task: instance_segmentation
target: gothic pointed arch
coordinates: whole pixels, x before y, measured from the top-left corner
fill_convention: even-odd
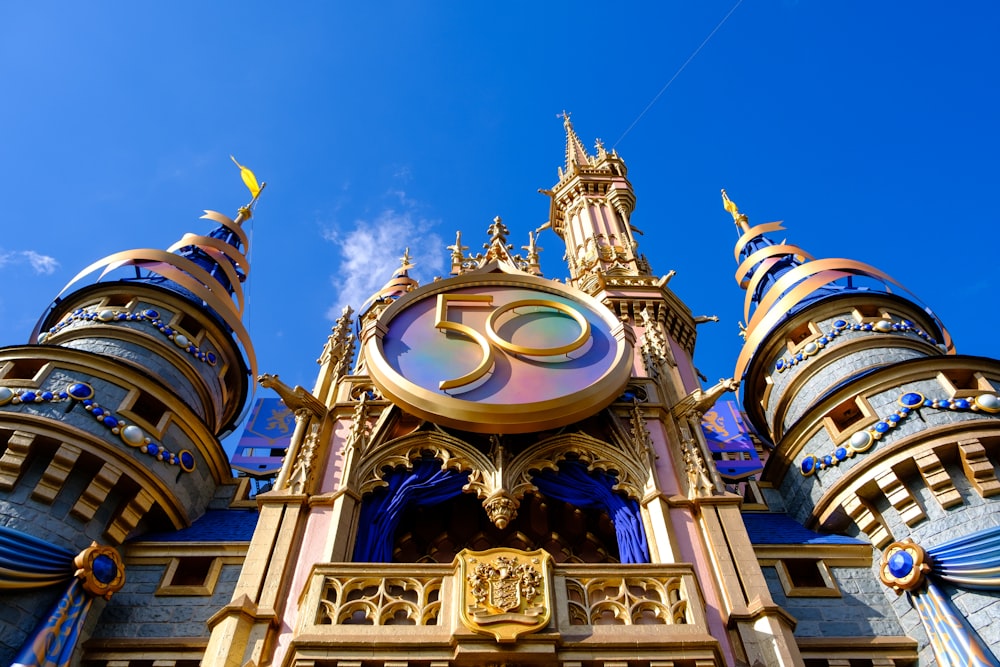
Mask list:
[[[567,459],[579,461],[586,465],[588,471],[600,470],[614,475],[617,481],[612,489],[637,502],[641,500],[648,470],[625,449],[580,431],[555,435],[540,442],[516,457],[505,472],[505,477],[512,496],[518,498],[529,492],[538,490],[532,480],[532,472],[547,470],[558,471],[558,464]]]

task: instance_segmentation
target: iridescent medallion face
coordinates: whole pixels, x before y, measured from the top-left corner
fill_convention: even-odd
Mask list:
[[[371,377],[383,394],[414,414],[434,422],[480,433],[515,433],[554,428],[577,421],[600,410],[622,392],[630,376],[632,351],[624,325],[599,303],[560,284],[525,275],[471,274],[429,284],[397,300],[364,335],[364,347]]]

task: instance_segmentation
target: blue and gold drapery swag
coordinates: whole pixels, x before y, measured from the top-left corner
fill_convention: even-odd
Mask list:
[[[1000,667],[1000,660],[990,651],[962,613],[956,609],[946,589],[948,585],[961,589],[1000,591],[1000,527],[991,527],[925,550],[911,542],[897,542],[887,547],[880,565],[882,581],[900,592],[906,591],[927,632],[938,663],[941,667]]]
[[[391,562],[396,529],[407,506],[432,506],[458,496],[468,482],[468,473],[442,468],[440,460],[425,458],[414,461],[412,469],[397,469],[383,476],[386,486],[367,496],[361,510],[354,558],[354,562]],[[532,481],[543,495],[586,509],[592,508],[606,511],[613,520],[618,541],[620,561],[624,563],[649,563],[649,550],[637,503],[614,491],[617,480],[614,475],[600,470],[589,471],[584,463],[568,460],[560,463],[558,471],[546,470],[534,475]]]
[[[12,528],[0,526],[0,590],[27,590],[68,583],[67,589],[21,648],[11,667],[64,667],[69,665],[79,637],[81,628],[94,599],[99,596],[108,598],[124,584],[124,571],[120,558],[114,549],[93,544],[77,555],[65,549]]]

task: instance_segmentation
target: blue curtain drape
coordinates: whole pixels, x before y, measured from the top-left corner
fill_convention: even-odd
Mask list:
[[[74,554],[67,550],[11,528],[0,526],[0,589],[21,588],[36,588],[66,581],[73,575],[74,569],[73,562]]]
[[[648,563],[650,559],[647,540],[643,528],[637,503],[612,490],[617,481],[615,476],[602,470],[588,471],[586,465],[579,461],[567,460],[559,463],[559,471],[545,470],[534,475],[532,481],[543,495],[583,508],[607,511],[613,521],[618,542],[620,562],[625,563]]]
[[[11,667],[64,667],[69,665],[78,640],[81,627],[92,602],[92,597],[85,592],[79,579],[75,578],[74,553],[12,528],[0,526],[0,589],[32,589],[69,581],[66,592],[57,601],[47,617],[40,622],[33,633],[26,641],[14,661]]]
[[[925,586],[908,594],[930,638],[938,664],[942,667],[1000,667],[1000,662],[986,646],[962,613],[956,609],[949,598],[936,583],[940,580],[961,588],[984,590],[1000,590],[1000,527],[993,527],[955,539],[926,550],[927,562],[930,566]]]
[[[468,481],[469,472],[460,472],[450,469],[442,469],[442,462],[436,459],[425,458],[414,462],[412,470],[398,469],[386,474],[383,478],[389,486],[377,490],[365,498],[361,509],[357,539],[353,558],[354,562],[390,562],[396,530],[401,516],[408,506],[432,506],[459,495]]]

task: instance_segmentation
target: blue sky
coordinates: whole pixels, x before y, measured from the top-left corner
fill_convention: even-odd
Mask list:
[[[632,222],[646,234],[639,240],[656,273],[678,271],[670,286],[698,314],[717,314],[721,322],[701,325],[695,363],[712,381],[733,372],[743,295],[733,279],[735,230],[718,197],[723,186],[753,222],[785,220],[788,239],[819,257],[852,257],[886,271],[932,307],[950,328],[960,353],[995,355],[1000,316],[996,303],[998,129],[999,7],[993,2],[899,3],[745,0],[633,127],[636,118],[734,6],[731,0],[690,2],[594,3],[590,2],[4,3],[0,7],[0,129],[0,215],[4,219],[0,241],[0,344],[21,344],[46,304],[79,269],[111,252],[138,247],[165,248],[186,232],[211,228],[197,217],[205,207],[232,215],[248,199],[230,153],[268,182],[253,221],[248,323],[263,370],[311,388],[320,350],[343,303],[359,304],[386,279],[408,244],[425,279],[446,273],[447,251],[457,229],[475,250],[493,216],[501,215],[519,246],[547,218],[548,202],[536,189],[552,187],[563,159],[564,137],[559,112],[566,109],[587,146],[598,137],[624,157],[639,201]],[[548,231],[540,239],[546,276],[564,278],[561,241]]]

